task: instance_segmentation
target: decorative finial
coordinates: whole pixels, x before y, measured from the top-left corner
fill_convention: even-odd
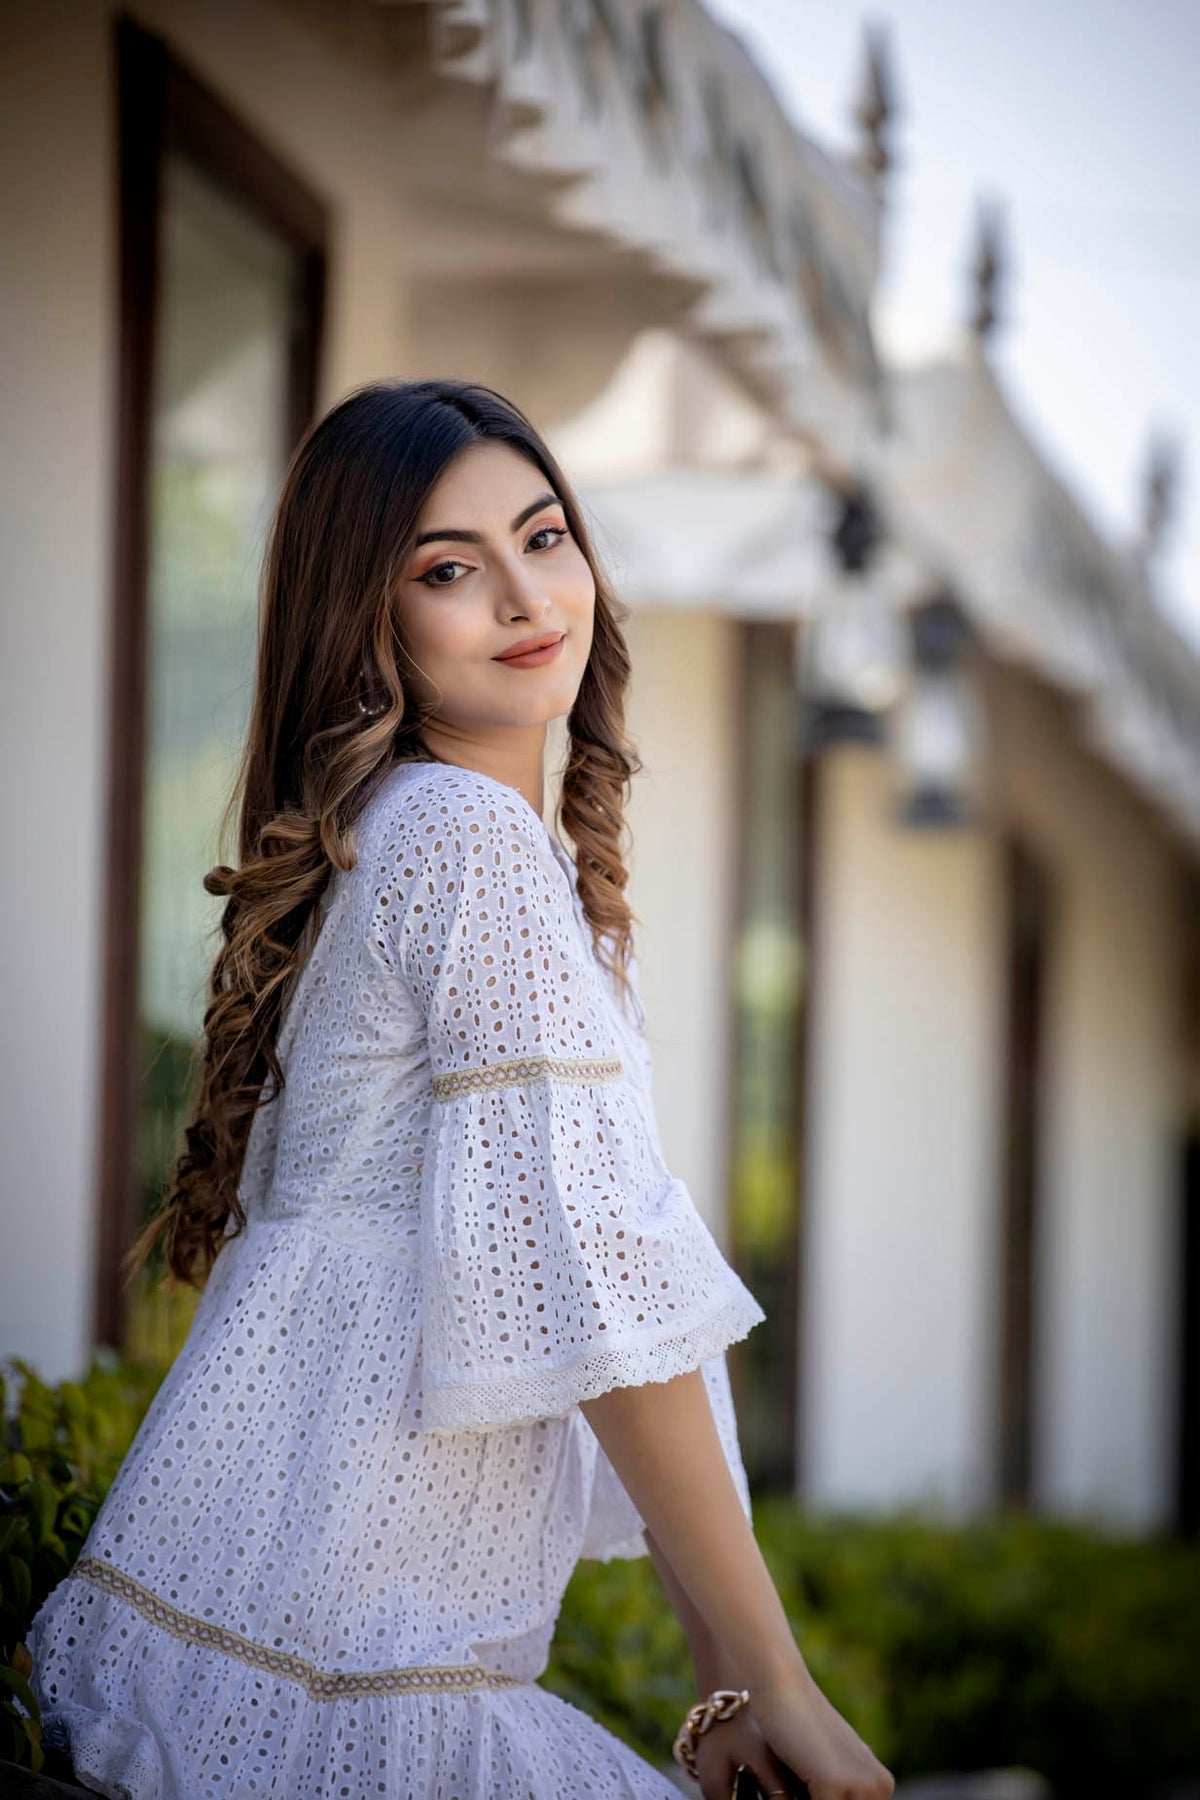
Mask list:
[[[994,199],[980,202],[977,215],[976,255],[972,270],[974,282],[975,306],[970,322],[972,332],[981,341],[991,334],[997,321],[996,292],[1001,275],[1005,273],[1001,225],[1003,213],[1002,203]]]
[[[1143,483],[1141,533],[1137,548],[1143,566],[1147,565],[1160,550],[1163,538],[1174,514],[1180,479],[1181,449],[1178,440],[1171,434],[1160,429],[1152,432],[1143,469]]]
[[[877,187],[892,167],[892,155],[885,138],[885,129],[895,115],[895,97],[891,79],[886,23],[876,22],[865,27],[866,56],[861,95],[853,115],[862,131],[862,140],[856,160]]]

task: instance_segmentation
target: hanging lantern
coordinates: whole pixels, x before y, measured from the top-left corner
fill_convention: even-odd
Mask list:
[[[883,716],[901,693],[907,664],[907,642],[903,623],[880,568],[876,551],[883,533],[866,486],[859,484],[844,494],[832,539],[834,567],[818,593],[811,617],[797,636],[797,679],[802,699],[802,729],[805,749],[815,751],[843,741],[882,743],[885,734]]]
[[[900,778],[899,819],[909,826],[960,826],[974,822],[979,812],[978,788],[982,760],[983,712],[972,676],[960,665],[972,637],[968,620],[954,597],[945,591],[915,610],[911,620],[915,675],[896,719],[893,742]]]

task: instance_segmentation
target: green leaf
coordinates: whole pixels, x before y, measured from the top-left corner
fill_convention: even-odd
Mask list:
[[[0,1590],[5,1604],[22,1619],[26,1617],[32,1598],[32,1581],[29,1566],[20,1558],[9,1554],[0,1559]]]
[[[53,1531],[58,1508],[58,1498],[52,1485],[44,1479],[38,1478],[31,1482],[28,1495],[28,1502],[31,1514],[33,1541],[35,1545],[42,1544]]]
[[[9,1754],[10,1760],[23,1767],[27,1741],[24,1728],[24,1721],[8,1701],[0,1702],[0,1712],[4,1719],[10,1749]]]
[[[26,1718],[23,1723],[29,1746],[30,1768],[35,1775],[41,1772],[46,1760],[42,1745],[42,1735],[40,1719]]]
[[[69,1573],[74,1559],[69,1557],[61,1540],[54,1535],[35,1551],[36,1584],[39,1590],[49,1592]]]
[[[0,1684],[17,1697],[31,1717],[40,1720],[41,1716],[40,1708],[35,1694],[27,1681],[11,1666],[0,1664]]]
[[[76,1494],[69,1497],[65,1502],[59,1518],[59,1533],[64,1539],[74,1537],[84,1538],[90,1528],[94,1518],[96,1509],[95,1503],[84,1496]]]

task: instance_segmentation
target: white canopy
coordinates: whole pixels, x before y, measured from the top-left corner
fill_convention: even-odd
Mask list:
[[[1200,657],[1156,605],[1144,571],[1131,551],[1106,541],[1017,421],[978,343],[968,339],[956,355],[890,378],[893,431],[869,446],[868,468],[895,529],[942,570],[990,643],[1082,699],[1089,742],[1167,813],[1194,843],[1200,844]]]
[[[871,182],[847,161],[831,156],[794,126],[744,42],[696,0],[679,0],[667,9],[624,0],[539,5],[537,0],[405,0],[430,8],[432,67],[441,75],[492,91],[491,153],[499,162],[546,179],[546,211],[559,224],[610,239],[619,250],[641,252],[659,269],[697,288],[688,327],[711,342],[796,430],[818,434],[831,446],[849,446],[878,405],[879,373],[868,312],[879,265],[880,199]]]

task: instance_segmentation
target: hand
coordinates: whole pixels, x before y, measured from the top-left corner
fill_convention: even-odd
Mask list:
[[[805,1785],[811,1800],[891,1800],[896,1780],[826,1698],[805,1667],[803,1674],[750,1687],[750,1706],[728,1723],[730,1727],[749,1711],[774,1757]],[[774,1778],[765,1784],[766,1791],[782,1784]],[[726,1728],[714,1725],[706,1737]],[[748,1757],[742,1759],[758,1770]]]
[[[773,1753],[748,1707],[743,1707],[729,1718],[716,1721],[698,1737],[695,1756],[702,1800],[731,1800],[738,1768],[742,1764],[753,1774],[763,1794],[778,1793],[792,1797],[797,1791],[796,1780]]]

